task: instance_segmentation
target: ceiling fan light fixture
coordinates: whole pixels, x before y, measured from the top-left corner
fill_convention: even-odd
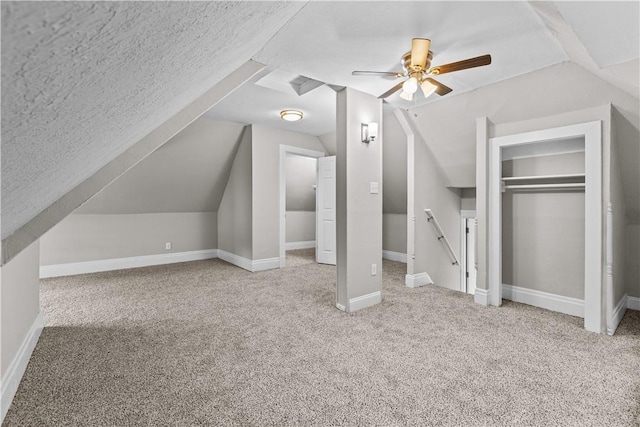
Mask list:
[[[437,88],[438,87],[427,80],[424,80],[420,85],[424,95],[426,99],[427,98],[434,93]]]
[[[411,94],[411,95],[417,91],[418,86],[418,82],[417,78],[413,77],[411,77],[403,83],[402,87],[404,93]]]
[[[282,119],[286,121],[292,122],[301,120],[303,118],[303,114],[301,111],[295,110],[282,110],[280,113],[281,120]]]
[[[412,101],[413,97],[413,93],[409,93],[405,91],[402,91],[399,96],[403,99],[408,101]]]

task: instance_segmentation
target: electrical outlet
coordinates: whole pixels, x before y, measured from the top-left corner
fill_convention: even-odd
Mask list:
[[[166,242],[165,245],[165,249],[167,250],[171,250],[172,246],[171,242]]]
[[[373,276],[377,274],[377,264],[372,264],[371,267],[371,275]]]

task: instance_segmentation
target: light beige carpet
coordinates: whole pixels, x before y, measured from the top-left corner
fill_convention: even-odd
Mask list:
[[[312,260],[282,269],[252,274],[219,260],[213,260],[44,280],[41,299],[46,325],[3,426],[70,426],[313,425],[582,426],[637,426],[640,422],[640,312],[628,312],[614,337],[585,333],[580,319],[506,301],[502,308],[476,306],[469,295],[434,287],[410,289],[403,285],[405,264],[383,262],[383,304],[348,315],[335,308],[335,267],[314,264]]]

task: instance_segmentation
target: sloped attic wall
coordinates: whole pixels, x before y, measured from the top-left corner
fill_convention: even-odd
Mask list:
[[[252,227],[252,137],[253,130],[251,126],[247,126],[244,131],[238,148],[235,154],[227,183],[219,206],[217,219],[218,235],[218,247],[221,252],[225,252],[248,259],[252,259],[253,248]]]
[[[384,114],[383,119],[383,210],[383,250],[406,254],[407,250],[407,140],[398,121],[393,114]]]
[[[56,202],[76,189],[118,156],[184,109],[251,58],[274,33],[303,6],[303,2],[99,2],[2,2],[2,223],[3,263],[74,209],[117,175],[92,187],[88,195],[84,188],[55,212],[50,209]],[[8,246],[7,237],[15,235],[18,230],[24,230],[25,235]],[[157,136],[168,139],[173,133]],[[38,223],[31,223],[39,215]]]
[[[215,122],[201,117],[164,145],[135,166],[54,227],[41,238],[41,265],[49,265],[211,249],[217,248],[217,221],[216,214],[243,131],[243,125],[233,123]],[[172,242],[171,250],[165,250],[165,242]]]

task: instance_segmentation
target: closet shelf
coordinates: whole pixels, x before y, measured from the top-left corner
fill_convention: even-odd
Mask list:
[[[536,180],[562,179],[581,178],[585,178],[586,175],[583,173],[578,174],[562,174],[550,175],[528,176],[504,177],[500,178],[504,181],[513,181]]]
[[[556,183],[554,184],[523,184],[505,185],[503,189],[544,189],[565,188],[567,189],[572,188],[585,188],[585,183]]]

